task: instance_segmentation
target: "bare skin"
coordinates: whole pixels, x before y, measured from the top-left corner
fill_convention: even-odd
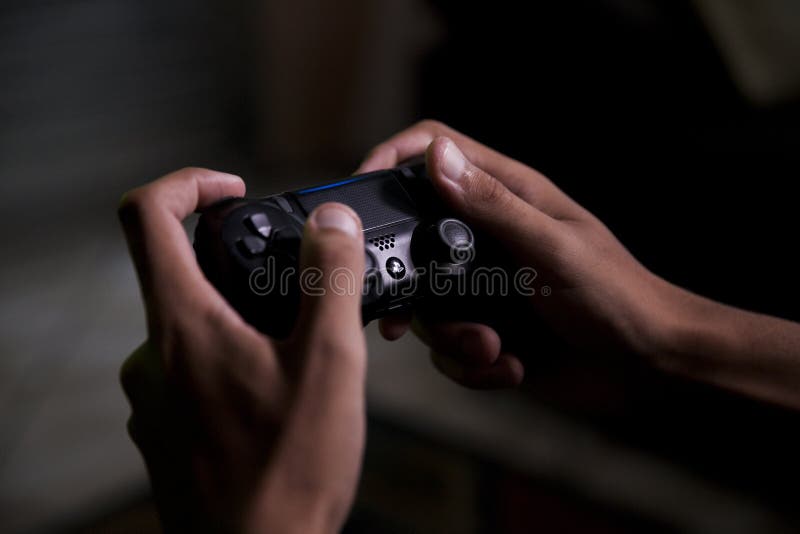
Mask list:
[[[138,274],[146,309],[149,338],[124,363],[121,379],[132,408],[129,431],[145,458],[164,525],[173,531],[300,532],[337,532],[347,515],[355,493],[365,438],[364,382],[366,371],[366,348],[360,315],[360,295],[326,291],[324,296],[303,296],[297,333],[279,344],[247,325],[202,275],[180,220],[221,197],[244,195],[244,184],[238,177],[201,169],[184,169],[128,193],[123,199],[119,212]],[[306,224],[301,263],[329,272],[338,266],[363,274],[363,240],[359,218],[346,206],[328,203],[315,210]],[[321,287],[330,281],[323,275]]]
[[[639,263],[598,219],[566,195],[542,174],[477,142],[436,121],[423,121],[374,147],[357,172],[365,172],[392,167],[404,160],[425,152],[428,171],[439,194],[466,221],[485,232],[511,252],[519,265],[533,267],[545,276],[552,288],[552,296],[531,298],[532,316],[544,321],[570,341],[585,348],[614,347],[640,355],[657,368],[800,410],[800,324],[735,308],[695,295],[656,276]],[[462,322],[413,322],[416,333],[432,347],[435,366],[457,381],[471,387],[515,386],[523,379],[524,367],[517,355],[501,351],[502,341],[496,331],[486,325]],[[400,338],[412,323],[410,316],[384,318],[380,330],[388,340]]]
[[[202,169],[183,169],[126,194],[118,211],[137,271],[147,314],[148,338],[125,362],[120,378],[133,410],[128,429],[145,458],[165,529],[179,531],[294,532],[335,532],[342,526],[354,499],[364,446],[366,347],[360,316],[360,293],[342,294],[324,286],[331,278],[322,275],[323,296],[304,295],[297,329],[287,341],[275,342],[246,324],[202,275],[181,222],[189,214],[223,197],[244,195],[244,185],[239,177]],[[417,154],[426,153],[429,174],[440,195],[461,217],[505,246],[521,266],[532,266],[548,278],[553,292],[546,300],[531,297],[531,315],[585,347],[616,347],[638,354],[653,366],[800,410],[800,324],[717,304],[669,283],[645,269],[597,218],[569,198],[543,175],[437,122],[425,121],[387,140],[372,151],[359,171],[387,168]],[[471,387],[514,386],[522,381],[525,369],[517,354],[501,351],[502,341],[494,329],[474,322],[416,322],[416,332],[434,349],[437,366],[456,381]],[[363,239],[359,218],[346,206],[326,203],[311,214],[305,228],[301,264],[329,273],[340,267],[363,274]],[[387,339],[397,339],[409,329],[410,316],[383,319],[380,330]]]

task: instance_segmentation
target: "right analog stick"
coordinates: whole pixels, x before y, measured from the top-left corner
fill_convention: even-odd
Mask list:
[[[470,263],[474,258],[474,235],[466,224],[454,218],[448,218],[440,220],[424,229],[420,235],[414,239],[413,245],[415,256],[424,255],[427,261],[434,261],[441,264],[462,265]]]

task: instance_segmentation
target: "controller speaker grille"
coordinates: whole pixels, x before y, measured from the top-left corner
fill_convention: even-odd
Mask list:
[[[390,249],[395,247],[395,236],[394,232],[389,234],[385,234],[375,237],[368,239],[368,242],[381,251]]]

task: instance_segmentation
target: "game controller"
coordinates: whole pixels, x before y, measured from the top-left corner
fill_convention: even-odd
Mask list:
[[[247,321],[266,334],[279,338],[287,336],[294,327],[304,280],[298,269],[301,238],[306,217],[319,205],[332,201],[349,205],[361,218],[364,234],[366,270],[361,288],[363,323],[414,307],[423,299],[445,298],[464,286],[460,284],[474,267],[476,255],[476,236],[467,224],[451,216],[438,198],[425,172],[424,163],[418,161],[395,168],[350,177],[340,181],[258,199],[234,198],[225,199],[203,211],[196,228],[194,245],[199,263],[205,275]],[[345,275],[342,290],[347,290]]]

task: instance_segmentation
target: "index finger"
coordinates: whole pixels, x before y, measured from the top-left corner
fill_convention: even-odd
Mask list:
[[[178,310],[203,303],[216,304],[210,300],[221,298],[201,272],[181,221],[196,210],[225,197],[244,195],[245,187],[242,179],[234,175],[196,168],[186,168],[167,175],[153,182],[126,193],[121,200],[118,213],[137,272],[149,317],[153,318],[173,309]]]
[[[471,162],[493,176],[517,196],[554,218],[561,218],[579,214],[580,207],[574,202],[544,175],[522,163],[500,153],[486,146],[438,121],[424,120],[397,134],[373,148],[355,173],[360,174],[393,167],[405,160],[424,153],[435,138],[443,136],[451,139],[467,157]]]

